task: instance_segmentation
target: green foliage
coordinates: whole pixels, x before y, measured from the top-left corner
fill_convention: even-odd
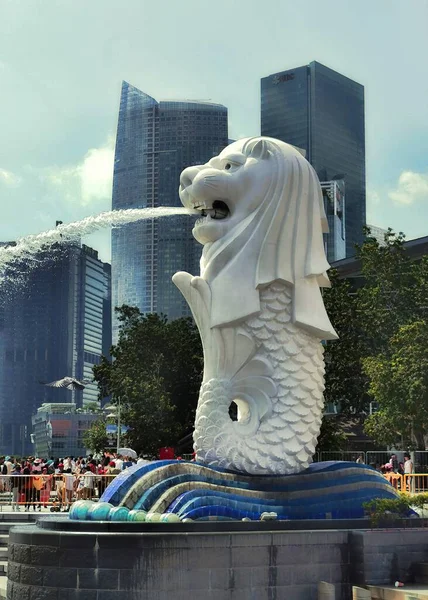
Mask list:
[[[401,446],[401,431],[400,433],[401,425],[398,430],[391,424],[391,416],[381,408],[378,412],[368,416],[364,424],[364,430],[367,435],[378,442],[379,444],[387,446]]]
[[[326,367],[325,382],[326,387],[324,395],[326,403],[332,403],[340,406],[341,413],[349,414],[366,410],[370,400],[367,394],[367,378],[362,369],[361,358],[367,355],[367,340],[358,308],[357,297],[353,292],[348,280],[339,278],[337,271],[332,270],[328,273],[331,281],[331,288],[325,290],[323,296],[327,312],[339,336],[338,340],[327,343],[325,349],[325,363]]]
[[[417,508],[421,509],[425,507],[428,503],[428,493],[420,493],[412,495],[405,493],[401,493],[400,496],[405,499],[409,502],[409,506],[413,508]]]
[[[194,419],[202,372],[202,351],[199,334],[192,320],[188,318],[184,318],[169,322],[165,317],[154,314],[143,316],[137,308],[124,306],[116,310],[121,323],[118,344],[111,348],[112,362],[104,357],[99,365],[94,367],[94,377],[98,384],[101,398],[111,395],[113,403],[117,403],[120,397],[122,421],[131,428],[126,437],[126,441],[138,452],[156,454],[159,448],[165,445],[173,445],[193,428]]]
[[[425,448],[425,433],[428,429],[428,324],[424,321],[416,321],[410,324],[401,326],[396,334],[391,338],[388,351],[373,357],[369,357],[363,361],[364,369],[370,380],[369,393],[380,403],[380,411],[367,420],[366,429],[379,440],[389,444],[393,434],[402,439],[405,447]]]
[[[428,319],[428,257],[414,262],[404,249],[405,236],[401,233],[395,234],[390,228],[385,236],[385,245],[381,247],[366,229],[366,242],[357,249],[357,258],[361,264],[361,278],[356,280],[355,289],[345,280],[341,280],[334,271],[331,275],[332,287],[323,294],[328,313],[339,335],[339,340],[327,344],[325,353],[326,363],[326,401],[340,405],[342,412],[349,413],[367,412],[371,397],[379,404],[380,410],[368,418],[364,430],[378,443],[384,445],[403,443],[406,447],[425,448],[424,432],[428,425],[427,367],[426,326]]]
[[[406,253],[404,246],[405,237],[403,233],[395,234],[390,228],[385,236],[386,246],[381,246],[374,240],[369,240],[358,250],[358,256],[361,261],[362,267],[361,272],[365,281],[364,285],[358,292],[358,310],[364,317],[364,329],[367,335],[371,355],[388,352],[391,338],[396,335],[400,327],[415,321],[424,320],[428,317],[428,306],[426,301],[428,289],[428,258],[424,256],[421,260],[415,261]]]
[[[390,520],[395,520],[409,516],[410,511],[415,508],[422,509],[428,504],[428,493],[422,493],[411,495],[405,492],[401,492],[398,498],[393,499],[377,498],[369,502],[363,504],[363,508],[370,517],[372,525],[376,526],[385,521]]]
[[[101,414],[102,412],[102,410],[99,405],[98,402],[90,402],[86,404],[85,403],[84,409],[86,412],[94,414],[98,413]]]
[[[322,420],[320,433],[317,444],[316,452],[335,451],[340,451],[346,449],[347,438],[340,425],[336,419],[324,415]]]
[[[99,453],[103,451],[107,446],[108,442],[108,438],[106,432],[106,423],[105,419],[101,419],[96,421],[92,424],[91,428],[85,431],[83,438],[84,443],[85,447],[94,453]]]
[[[372,524],[375,527],[384,521],[390,520],[394,520],[408,516],[410,509],[410,497],[408,498],[403,495],[395,499],[377,498],[363,504],[363,508],[369,516]]]

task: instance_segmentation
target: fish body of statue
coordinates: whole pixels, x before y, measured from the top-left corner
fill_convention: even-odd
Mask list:
[[[180,177],[180,196],[184,206],[201,212],[202,218],[195,223],[193,235],[203,246],[200,277],[179,271],[172,279],[188,301],[200,332],[204,351],[204,374],[196,413],[194,444],[198,461],[210,466],[251,474],[292,474],[305,469],[312,460],[322,419],[324,381],[323,340],[337,337],[324,308],[320,288],[329,284],[326,272],[329,267],[325,255],[322,235],[327,229],[320,186],[315,172],[303,156],[293,147],[275,139],[260,137],[236,141],[205,165],[187,168]],[[237,421],[230,419],[231,403],[237,404]]]

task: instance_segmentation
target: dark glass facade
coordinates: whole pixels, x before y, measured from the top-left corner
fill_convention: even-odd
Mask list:
[[[111,344],[111,287],[109,266],[99,260],[96,251],[86,246],[74,245],[39,254],[34,257],[40,266],[29,270],[25,263],[18,265],[10,274],[11,281],[23,278],[21,285],[3,285],[0,289],[0,454],[30,454],[33,450],[30,440],[32,414],[44,403],[73,402],[79,407],[97,399],[97,387],[91,383],[82,391],[70,391],[66,389],[45,387],[42,383],[60,379],[65,376],[73,376],[79,379],[92,377],[92,366],[100,361],[101,354],[108,351]]]
[[[116,142],[112,208],[119,209],[165,206],[181,206],[178,192],[180,172],[187,166],[204,163],[223,149],[228,144],[227,110],[224,106],[207,102],[185,101],[158,101],[124,81],[122,87]],[[157,220],[152,220],[126,225],[112,231],[112,284],[113,306],[127,304],[139,307],[142,312],[157,312],[165,314],[172,319],[190,314],[186,302],[170,280],[175,271],[184,270],[194,274],[199,273],[199,260],[202,250],[191,234],[193,220],[186,217],[175,216]]]
[[[346,252],[348,257],[355,253],[354,244],[363,242],[363,229],[366,219],[365,152],[364,90],[363,86],[317,62],[313,62],[308,65],[271,75],[261,80],[261,134],[274,137],[306,150],[306,157],[315,169],[321,182],[343,178],[346,188]]]

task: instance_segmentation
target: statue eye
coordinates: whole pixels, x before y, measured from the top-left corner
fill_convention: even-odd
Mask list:
[[[224,168],[226,169],[224,170],[230,170],[232,168],[232,164],[230,163],[226,163]]]

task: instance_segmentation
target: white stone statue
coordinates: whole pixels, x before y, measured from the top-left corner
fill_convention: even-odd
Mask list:
[[[323,340],[337,337],[325,311],[320,288],[329,284],[322,233],[328,231],[319,182],[313,168],[295,148],[276,139],[257,137],[235,141],[205,165],[186,168],[181,175],[180,195],[183,206],[200,211],[201,217],[195,224],[193,235],[203,246],[200,277],[179,271],[172,278],[190,305],[203,342],[205,366],[196,415],[194,443],[198,461],[207,465],[250,474],[285,474],[296,473],[306,468],[312,460],[322,418],[324,381]],[[229,407],[234,401],[238,408],[238,421],[233,421],[229,415]]]

